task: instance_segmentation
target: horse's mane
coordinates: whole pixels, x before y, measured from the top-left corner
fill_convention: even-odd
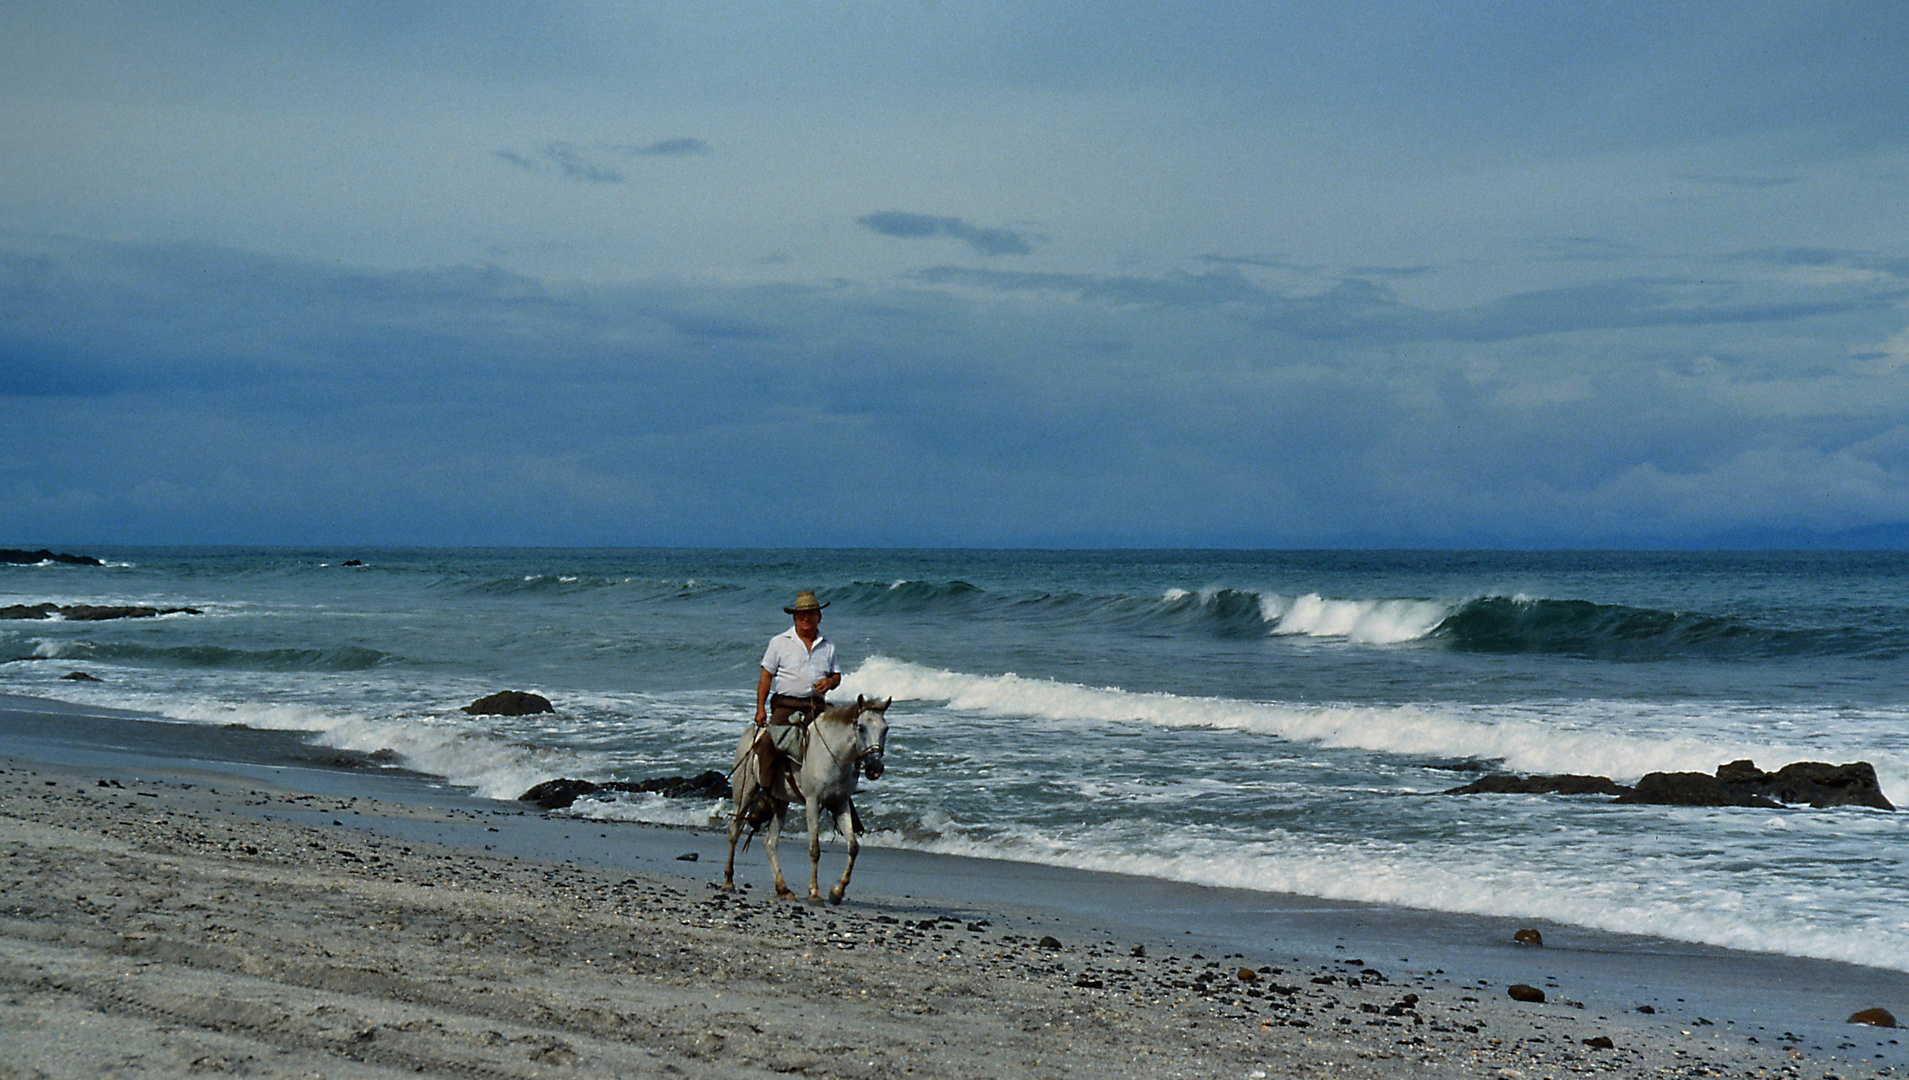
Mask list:
[[[859,697],[855,702],[828,705],[817,715],[816,720],[828,720],[839,723],[853,723],[857,721],[861,713],[867,711],[885,711],[890,700],[878,700]]]

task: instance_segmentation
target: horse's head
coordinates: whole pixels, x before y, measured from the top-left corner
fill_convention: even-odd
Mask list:
[[[892,701],[892,697],[876,701],[857,696],[857,762],[868,780],[876,780],[883,774],[887,724],[884,713]]]

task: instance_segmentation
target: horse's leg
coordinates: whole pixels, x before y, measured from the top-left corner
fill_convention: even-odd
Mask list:
[[[734,891],[736,887],[733,879],[736,848],[742,829],[741,811],[739,807],[734,810],[728,826],[728,852],[721,891]]]
[[[808,899],[811,905],[820,906],[823,902],[822,895],[819,889],[819,861],[821,850],[821,843],[819,831],[819,807],[815,797],[812,793],[805,803],[807,825],[809,833],[809,852],[811,863],[811,876]]]
[[[845,800],[842,810],[836,813],[836,827],[847,839],[848,855],[844,872],[840,880],[831,890],[829,896],[830,901],[839,905],[843,900],[849,883],[859,850],[859,846],[852,803]]]
[[[753,782],[745,776],[740,776],[732,794],[732,815],[728,827],[728,852],[722,887],[722,891],[735,891],[735,885],[733,880],[734,866],[737,844],[742,831],[744,810],[753,794]]]
[[[781,814],[772,812],[771,817],[765,832],[764,849],[772,871],[776,895],[780,898],[789,898],[794,896],[793,890],[788,886],[778,860],[777,847],[782,825]]]

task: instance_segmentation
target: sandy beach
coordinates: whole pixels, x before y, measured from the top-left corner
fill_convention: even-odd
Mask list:
[[[1853,1009],[1880,1005],[1903,1015],[1909,976],[1872,969],[1549,931],[1544,948],[1512,945],[1510,924],[1240,894],[879,849],[866,851],[847,905],[820,909],[768,899],[766,866],[754,848],[739,861],[740,893],[719,893],[721,838],[712,832],[558,818],[356,771],[154,754],[110,719],[11,698],[0,722],[0,1046],[0,1078],[130,1075],[836,1076],[845,1077],[1234,1076],[1778,1076],[1843,1078],[1897,1073],[1903,1059],[1896,1031],[1841,1023]],[[1545,1003],[1513,1002],[1506,988],[1515,979],[1545,990]]]

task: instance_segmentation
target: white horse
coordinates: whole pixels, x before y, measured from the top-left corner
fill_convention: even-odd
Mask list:
[[[838,832],[848,840],[848,860],[843,874],[828,895],[837,905],[843,900],[859,850],[856,815],[850,799],[858,784],[858,770],[872,780],[882,775],[887,727],[885,712],[893,698],[876,701],[859,696],[854,703],[826,707],[806,728],[803,762],[792,783],[786,769],[780,770],[774,789],[762,793],[767,801],[765,848],[778,897],[792,897],[776,855],[784,812],[796,802],[805,804],[811,866],[808,901],[814,906],[823,903],[819,888],[820,812],[828,810]],[[755,750],[757,739],[767,735],[752,726],[738,745],[732,779],[732,816],[729,825],[729,852],[722,889],[732,891],[736,845],[746,824],[763,828],[763,809],[754,806],[760,786],[760,759]]]

